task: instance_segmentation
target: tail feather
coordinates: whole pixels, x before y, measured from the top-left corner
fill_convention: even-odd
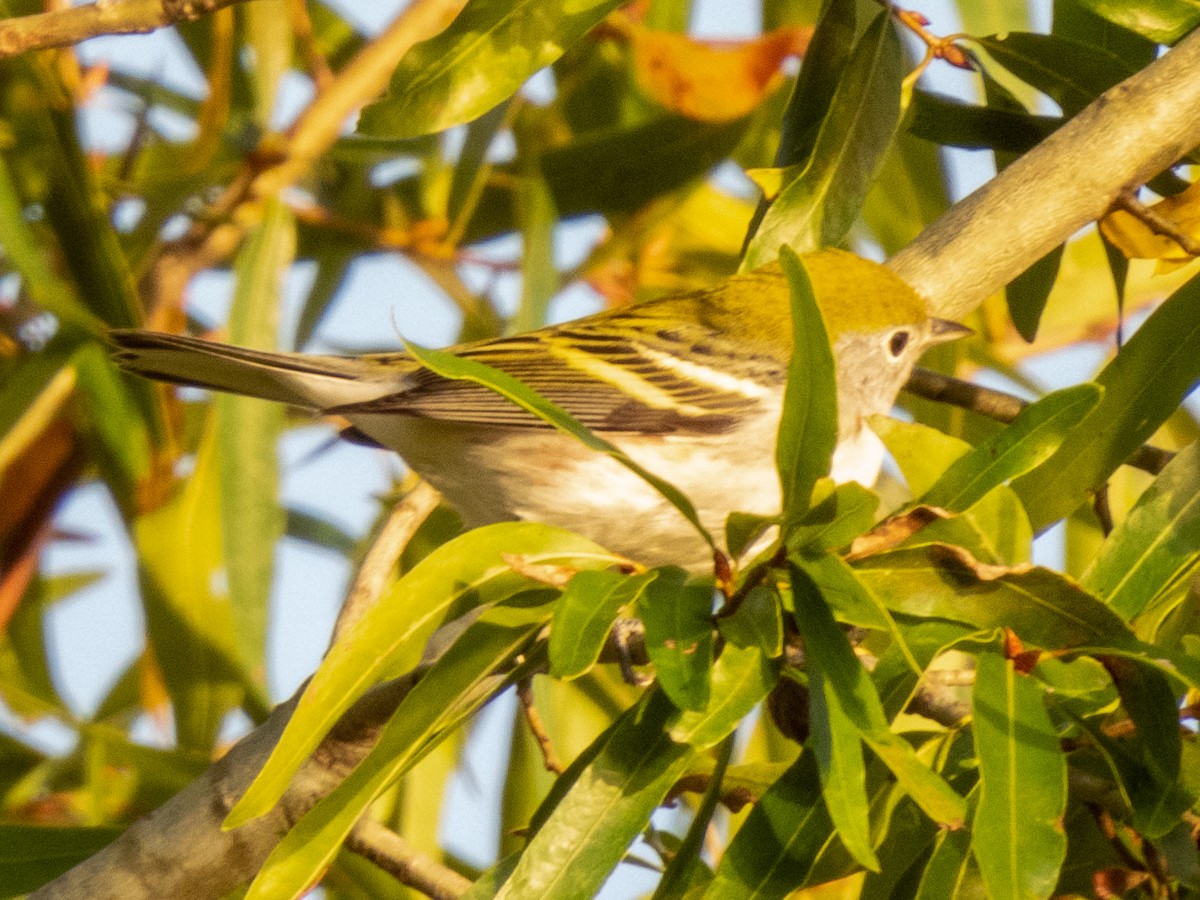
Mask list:
[[[135,329],[116,329],[109,332],[109,339],[115,346],[113,357],[124,370],[159,380],[266,399],[317,410],[376,399],[404,390],[410,370],[391,356],[386,363],[370,359],[254,350],[190,337]]]

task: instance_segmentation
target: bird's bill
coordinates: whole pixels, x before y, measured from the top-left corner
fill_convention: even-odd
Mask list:
[[[930,333],[931,343],[940,343],[954,341],[975,334],[973,329],[960,323],[947,319],[933,318]]]

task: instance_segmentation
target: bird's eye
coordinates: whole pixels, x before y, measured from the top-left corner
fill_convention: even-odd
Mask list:
[[[910,339],[910,333],[906,330],[896,330],[890,337],[888,341],[888,351],[892,357],[897,358],[901,355],[907,346]]]

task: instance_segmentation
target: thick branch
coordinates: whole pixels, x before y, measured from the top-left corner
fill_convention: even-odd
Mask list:
[[[217,10],[246,0],[104,0],[99,2],[4,20],[0,20],[0,58],[16,56],[27,51],[72,45],[99,35],[144,33],[185,21],[190,21]]]
[[[1200,31],[1196,31],[1147,68],[1106,92],[1059,130],[940,217],[886,264],[929,300],[935,312],[959,319],[1081,228],[1098,220],[1125,190],[1141,186],[1200,144]]]

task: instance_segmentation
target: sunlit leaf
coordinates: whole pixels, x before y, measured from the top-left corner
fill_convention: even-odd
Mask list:
[[[1012,661],[991,652],[978,657],[973,698],[973,718],[981,784],[980,800],[972,824],[972,849],[991,897],[1046,898],[1053,892],[1065,854],[1067,841],[1062,822],[1067,802],[1067,766],[1058,735],[1042,703],[1041,691],[1035,681],[1017,672]]]
[[[570,4],[561,0],[473,0],[444,31],[410,49],[394,72],[385,97],[363,109],[359,124],[360,133],[377,136],[408,137],[439,131],[478,117],[516,91],[532,74],[557,60],[562,53],[619,4],[619,0],[584,0]]]
[[[529,581],[501,559],[504,554],[522,554],[528,562],[602,568],[616,560],[590,541],[564,531],[532,523],[504,523],[477,529],[441,547],[416,566],[364,614],[330,652],[306,689],[283,735],[257,778],[230,813],[228,825],[240,824],[266,812],[284,791],[291,776],[337,719],[371,684],[405,673],[418,663],[426,641],[437,627],[481,605],[499,602],[529,587]]]
[[[900,111],[900,82],[904,73],[903,55],[889,16],[881,13],[856,46],[815,143],[810,161],[794,175],[771,206],[751,242],[741,268],[750,270],[774,259],[784,244],[799,252],[838,244],[855,221],[897,127]]]

